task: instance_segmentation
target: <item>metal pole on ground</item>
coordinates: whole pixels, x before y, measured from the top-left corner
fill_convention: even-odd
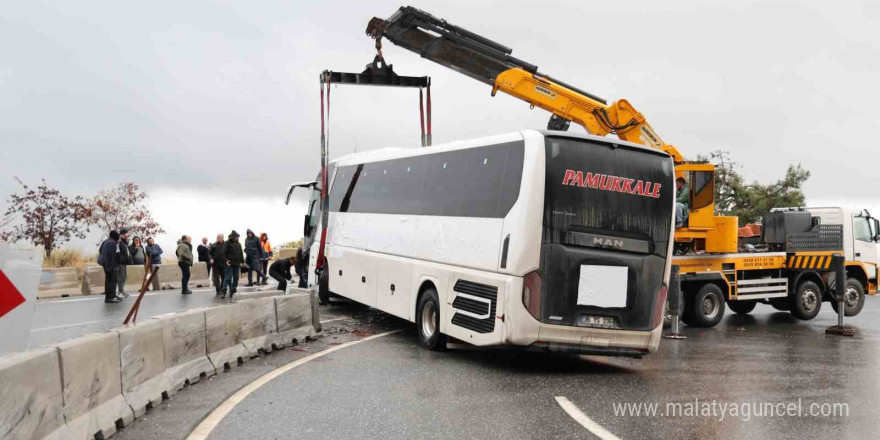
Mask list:
[[[832,265],[834,269],[834,299],[837,303],[838,321],[837,325],[826,328],[825,333],[833,335],[850,336],[854,336],[854,328],[844,325],[843,320],[845,312],[846,279],[845,268],[845,257],[841,255],[834,255],[832,258]]]
[[[671,269],[670,280],[670,284],[668,297],[669,311],[672,320],[671,329],[671,333],[667,333],[663,337],[667,339],[686,339],[687,337],[680,334],[680,320],[682,301],[682,296],[680,280],[680,267],[674,264]]]

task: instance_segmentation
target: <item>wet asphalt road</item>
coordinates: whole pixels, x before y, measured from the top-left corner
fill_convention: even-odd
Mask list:
[[[29,341],[29,348],[61,341],[88,333],[98,332],[122,325],[137,296],[137,292],[129,292],[130,297],[122,302],[114,304],[105,304],[103,295],[97,295],[47,300],[41,300],[36,303]],[[147,293],[141,303],[138,314],[138,320],[146,319],[154,316],[224,303],[226,301],[215,297],[213,288],[197,288],[193,285],[193,295],[181,295],[179,290],[166,290]],[[238,294],[241,298],[277,294],[271,282],[269,286],[239,287]]]
[[[662,341],[661,352],[641,360],[571,357],[505,351],[466,351],[428,352],[417,347],[413,325],[352,304],[321,308],[323,320],[330,319],[324,339],[303,346],[309,353],[366,334],[401,328],[403,332],[354,345],[294,368],[248,396],[219,423],[209,439],[272,438],[509,438],[597,438],[562,410],[555,397],[564,396],[596,423],[621,439],[664,438],[794,438],[876,438],[880,423],[877,413],[880,395],[880,297],[868,297],[862,314],[847,321],[859,332],[852,339],[824,335],[824,329],[837,321],[828,304],[814,321],[797,321],[789,314],[761,305],[748,317],[728,313],[720,325],[712,329],[683,328],[687,341]],[[197,385],[173,398],[189,402],[173,411],[162,405],[147,415],[149,422],[138,421],[122,432],[122,439],[183,438],[205,415],[245,383],[303,354],[289,350],[254,361],[253,370],[240,369],[220,376],[212,383]],[[800,405],[802,416],[726,415],[722,421],[720,413],[680,417],[664,416],[667,403],[691,404],[697,402],[745,406],[755,403]],[[615,415],[614,403],[659,403],[658,416]],[[847,404],[848,416],[814,417],[807,415],[811,404]],[[168,432],[156,431],[170,417],[186,421]]]

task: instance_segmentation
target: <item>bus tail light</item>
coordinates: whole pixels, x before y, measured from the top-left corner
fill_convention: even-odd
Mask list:
[[[660,288],[656,296],[654,306],[654,313],[653,320],[651,328],[653,329],[662,323],[664,312],[665,304],[667,297],[667,287],[664,283]]]
[[[525,275],[523,283],[523,304],[532,316],[536,319],[540,320],[541,313],[542,293],[542,280],[538,270]]]

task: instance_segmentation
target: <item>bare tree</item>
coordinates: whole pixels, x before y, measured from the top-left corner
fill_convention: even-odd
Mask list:
[[[135,183],[127,182],[118,185],[110,189],[100,191],[88,201],[86,210],[88,223],[99,226],[103,231],[118,230],[126,227],[134,234],[149,236],[165,232],[151,214],[145,204],[148,195],[140,189]]]
[[[53,251],[74,237],[84,238],[87,230],[84,223],[85,211],[82,198],[78,196],[71,199],[63,195],[56,189],[48,187],[45,180],[36,189],[32,189],[16,177],[15,179],[21,186],[21,193],[12,193],[8,201],[10,205],[0,223],[0,239],[7,242],[14,242],[25,240],[43,248],[46,258],[50,258]]]

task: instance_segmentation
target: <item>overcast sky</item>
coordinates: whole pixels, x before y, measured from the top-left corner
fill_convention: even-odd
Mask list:
[[[360,71],[374,56],[373,42],[363,32],[372,16],[388,17],[402,4],[397,1],[119,2],[115,1],[49,2],[32,0],[5,5],[0,23],[0,196],[17,189],[12,175],[35,184],[41,177],[68,194],[90,194],[123,181],[135,181],[152,195],[150,205],[169,234],[160,241],[169,246],[183,232],[197,237],[247,228],[268,232],[276,243],[300,237],[302,206],[284,207],[283,194],[287,183],[312,178],[319,168],[318,74],[323,70]],[[626,98],[645,114],[658,133],[689,157],[719,149],[730,150],[748,180],[770,181],[780,177],[788,164],[800,162],[813,173],[805,187],[808,203],[874,207],[880,213],[874,169],[878,155],[880,51],[880,2],[768,1],[621,2],[567,1],[543,2],[442,0],[412,3],[417,7],[513,48],[513,55],[539,66],[543,72],[610,100]],[[434,143],[546,126],[548,114],[508,96],[490,97],[489,87],[387,43],[383,53],[399,74],[432,76]],[[388,146],[419,147],[417,91],[337,86],[332,91],[330,156]]]

